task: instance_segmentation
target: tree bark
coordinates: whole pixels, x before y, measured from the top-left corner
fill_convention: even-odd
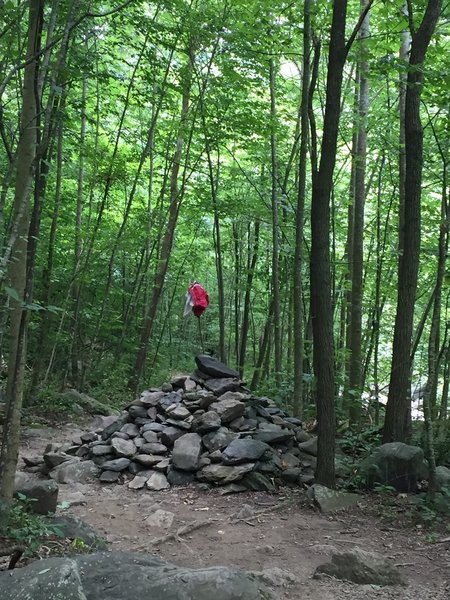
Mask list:
[[[390,382],[383,437],[383,442],[399,441],[403,442],[407,439],[409,424],[410,401],[408,401],[410,384],[410,356],[420,253],[421,219],[421,192],[423,153],[423,131],[420,116],[420,103],[423,80],[423,64],[430,41],[438,20],[442,4],[442,0],[428,0],[422,23],[417,31],[411,31],[412,39],[405,105],[405,144],[406,166],[404,220],[403,238],[403,248],[399,258],[399,270],[397,303]],[[409,14],[411,24],[414,16]]]
[[[333,488],[335,481],[334,457],[335,453],[335,387],[333,333],[333,321],[331,300],[330,245],[330,201],[336,153],[343,71],[346,58],[345,32],[347,0],[335,0],[333,7],[333,15],[328,62],[325,112],[319,169],[313,173],[313,181],[311,215],[312,241],[310,263],[311,293],[311,307],[314,345],[313,360],[316,382],[318,433],[318,450],[316,476],[316,482]]]
[[[276,96],[276,73],[274,60],[270,59],[270,79],[271,133],[270,137],[271,143],[271,195],[272,217],[272,292],[274,303],[273,323],[274,327],[275,380],[278,387],[281,387],[282,375],[281,325],[280,286],[279,245],[278,174],[277,139],[276,131],[277,125]]]
[[[189,110],[192,75],[194,57],[192,48],[189,48],[187,69],[183,88],[182,105],[179,130],[176,142],[176,146],[172,161],[172,166],[170,178],[170,200],[168,220],[159,255],[158,267],[156,272],[150,301],[145,315],[140,338],[140,343],[132,375],[129,380],[128,387],[136,393],[142,375],[147,354],[148,343],[151,336],[154,325],[157,310],[161,296],[172,248],[174,235],[179,212],[182,195],[178,180],[183,144],[185,140],[185,128]]]
[[[248,228],[248,256],[247,275],[244,299],[244,307],[242,321],[239,355],[239,369],[240,377],[244,378],[244,372],[247,346],[248,330],[249,330],[250,318],[251,293],[254,274],[258,257],[259,247],[259,241],[260,221],[256,220],[254,225],[253,240],[253,246],[251,250],[250,236],[251,232],[251,227]]]
[[[308,143],[309,137],[308,133],[309,123],[309,91],[311,72],[310,60],[311,44],[311,0],[305,0],[303,13],[304,19],[302,75],[301,112],[300,120],[301,124],[299,162],[298,187],[295,230],[294,275],[293,310],[294,336],[293,334],[294,354],[293,359],[294,369],[293,412],[294,416],[301,418],[303,413],[303,361],[304,357],[303,338],[304,321],[303,314],[303,287],[302,283],[303,253],[304,221],[306,189],[306,175]]]
[[[34,176],[37,139],[37,121],[39,108],[38,85],[39,64],[36,57],[24,69],[20,138],[19,142],[13,215],[17,230],[17,236],[13,245],[9,269],[9,284],[17,297],[11,298],[10,319],[10,342],[6,396],[6,409],[2,437],[2,445],[0,455],[0,498],[7,503],[12,501],[14,490],[14,480],[18,457],[26,348],[27,318],[28,313],[26,305],[29,300],[28,293],[31,288],[31,281],[27,281],[27,252],[30,221],[30,200],[32,184]],[[43,12],[43,0],[30,0],[29,11],[29,25],[27,45],[27,58],[35,57],[40,47]]]
[[[368,61],[364,58],[359,62],[358,101],[358,124],[356,154],[353,217],[352,254],[350,259],[352,267],[351,288],[351,297],[349,346],[350,356],[349,370],[350,418],[350,424],[355,427],[359,426],[361,410],[362,374],[361,353],[362,307],[363,285],[363,238],[364,226],[365,184],[367,145],[367,116],[369,104]],[[359,38],[360,42],[360,51],[364,57],[365,49],[365,40],[370,36],[369,13],[367,13],[361,25]],[[361,0],[361,8],[363,12],[368,4],[367,0]]]

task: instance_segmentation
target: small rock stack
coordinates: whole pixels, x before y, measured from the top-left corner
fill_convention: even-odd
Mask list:
[[[192,375],[177,377],[159,389],[150,389],[129,405],[120,416],[101,431],[88,433],[82,436],[82,444],[75,449],[71,446],[70,453],[84,460],[92,461],[98,467],[100,482],[127,482],[131,489],[163,490],[173,485],[185,485],[193,481],[222,486],[223,493],[250,490],[273,491],[276,482],[293,483],[312,483],[318,442],[303,430],[301,421],[289,416],[269,399],[255,396],[243,386],[238,373],[212,358],[200,355],[196,357],[197,369]]]

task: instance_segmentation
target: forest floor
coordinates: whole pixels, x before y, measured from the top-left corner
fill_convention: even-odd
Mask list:
[[[275,588],[277,598],[296,600],[390,599],[409,600],[442,600],[450,598],[450,552],[449,531],[444,525],[429,529],[422,524],[402,523],[406,509],[402,499],[390,504],[376,496],[362,496],[359,508],[331,515],[322,515],[309,505],[304,490],[285,488],[274,494],[252,492],[223,496],[216,490],[203,491],[194,487],[176,488],[164,492],[134,491],[123,485],[95,483],[60,485],[59,502],[68,501],[71,507],[59,511],[78,516],[93,527],[99,535],[107,540],[110,549],[145,552],[183,566],[196,567],[223,565],[254,571],[277,567],[289,572],[292,576],[280,577],[284,584]],[[381,553],[398,567],[407,585],[403,587],[385,588],[347,583],[330,578],[313,579],[313,573],[318,565],[327,562],[331,551],[349,549],[354,547]],[[68,442],[90,427],[70,424],[37,429],[23,428],[21,456],[40,456],[48,442]],[[235,516],[244,505],[249,505],[248,516],[241,520]],[[154,517],[156,510],[164,522],[155,524]],[[192,529],[185,533],[178,531],[185,526]],[[169,539],[167,533],[180,533]],[[165,538],[156,544],[156,538]]]

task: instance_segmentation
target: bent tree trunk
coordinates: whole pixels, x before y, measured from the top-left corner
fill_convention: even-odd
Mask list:
[[[29,30],[27,46],[27,56],[30,61],[24,71],[20,138],[19,142],[13,215],[13,221],[16,233],[9,264],[9,286],[12,291],[10,317],[10,341],[6,398],[6,409],[0,457],[0,498],[8,504],[13,498],[15,473],[17,464],[20,432],[20,419],[22,404],[26,348],[27,312],[25,305],[29,301],[28,294],[31,290],[31,282],[27,282],[27,257],[28,235],[30,223],[30,200],[32,183],[34,176],[37,136],[37,127],[38,101],[36,89],[38,73],[38,61],[31,58],[39,52],[43,4],[43,0],[31,0],[29,8]]]
[[[403,232],[399,232],[403,243],[403,250],[399,258],[399,266],[397,308],[395,324],[390,382],[383,437],[383,443],[406,440],[408,431],[410,372],[410,358],[414,311],[419,266],[421,226],[421,193],[423,150],[423,130],[420,117],[420,104],[423,79],[422,67],[431,38],[436,26],[442,4],[442,0],[429,0],[419,30],[415,30],[413,24],[413,14],[409,14],[412,41],[405,104],[405,193],[403,217]]]

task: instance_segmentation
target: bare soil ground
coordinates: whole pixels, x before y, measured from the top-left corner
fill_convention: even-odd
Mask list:
[[[275,588],[278,599],[306,600],[381,599],[392,598],[402,600],[450,600],[450,542],[435,542],[450,537],[450,531],[444,527],[431,531],[420,525],[406,527],[400,523],[404,507],[383,505],[376,497],[362,496],[360,507],[349,512],[341,512],[332,516],[320,514],[307,503],[304,490],[286,488],[275,494],[247,493],[221,497],[219,490],[203,490],[196,488],[174,488],[166,492],[132,491],[125,485],[105,485],[95,482],[88,484],[60,485],[59,501],[73,502],[65,512],[78,515],[106,539],[113,550],[129,550],[156,554],[173,563],[192,567],[224,565],[255,571],[276,567],[290,572],[294,577]],[[407,583],[406,587],[384,588],[351,584],[328,578],[316,579],[312,577],[316,566],[325,562],[333,549],[345,550],[355,546],[380,553],[389,558],[400,570]],[[23,431],[22,456],[40,455],[48,442],[69,441],[90,427],[66,426]],[[246,503],[254,513],[264,512],[258,517],[239,519],[235,516]],[[156,510],[171,513],[166,522],[156,526],[153,521]],[[154,541],[171,533],[175,535],[160,542]],[[193,528],[184,534],[179,530],[186,526]]]

